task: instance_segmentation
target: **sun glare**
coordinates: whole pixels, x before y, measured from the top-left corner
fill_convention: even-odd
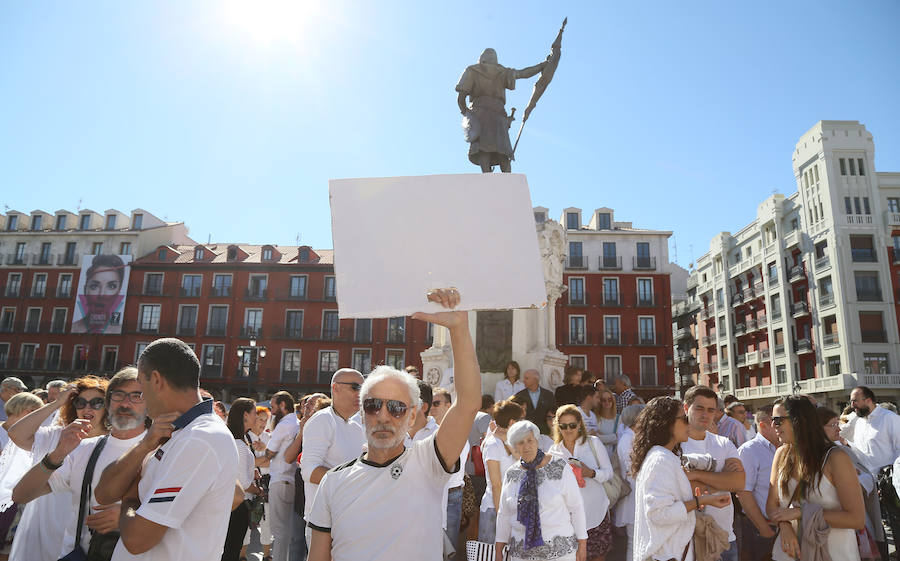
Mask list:
[[[304,31],[308,29],[312,19],[317,15],[317,2],[309,0],[228,0],[225,4],[228,22],[256,41],[263,43],[289,42],[296,43],[303,40]]]

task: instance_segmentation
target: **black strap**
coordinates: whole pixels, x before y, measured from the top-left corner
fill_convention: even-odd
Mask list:
[[[80,546],[83,527],[87,508],[89,508],[89,500],[91,493],[91,485],[93,475],[98,458],[110,435],[107,434],[98,441],[93,450],[87,464],[82,484],[80,502],[75,537],[75,545]]]

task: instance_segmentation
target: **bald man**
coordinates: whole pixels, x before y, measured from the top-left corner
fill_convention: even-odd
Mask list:
[[[513,396],[512,400],[525,407],[526,411],[526,419],[534,423],[539,429],[542,434],[550,435],[550,428],[546,420],[548,413],[555,411],[555,398],[553,393],[539,385],[539,374],[537,370],[529,369],[523,375],[523,381],[525,388]]]

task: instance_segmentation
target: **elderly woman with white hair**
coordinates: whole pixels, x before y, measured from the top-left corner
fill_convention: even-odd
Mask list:
[[[504,547],[509,544],[509,560],[534,560],[585,561],[587,552],[587,531],[583,500],[573,471],[566,461],[544,454],[538,446],[539,428],[531,421],[519,421],[511,426],[507,433],[507,441],[521,458],[506,471],[497,516],[496,547],[496,560],[502,561]]]
[[[625,427],[617,445],[616,453],[619,461],[619,466],[621,471],[619,475],[628,482],[631,491],[616,504],[614,511],[614,523],[616,527],[625,527],[627,536],[627,550],[625,559],[632,560],[635,511],[635,499],[634,495],[635,483],[631,468],[631,455],[634,436],[633,426],[639,414],[644,408],[645,404],[634,404],[625,407],[620,416],[620,424]]]

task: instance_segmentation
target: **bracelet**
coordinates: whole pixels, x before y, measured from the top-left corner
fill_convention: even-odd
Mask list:
[[[695,495],[694,497],[695,499],[696,509],[699,510],[701,508],[699,500],[699,496]]]
[[[56,470],[60,468],[62,464],[57,465],[53,463],[50,459],[50,453],[47,453],[42,459],[40,463],[44,467],[51,472]]]

